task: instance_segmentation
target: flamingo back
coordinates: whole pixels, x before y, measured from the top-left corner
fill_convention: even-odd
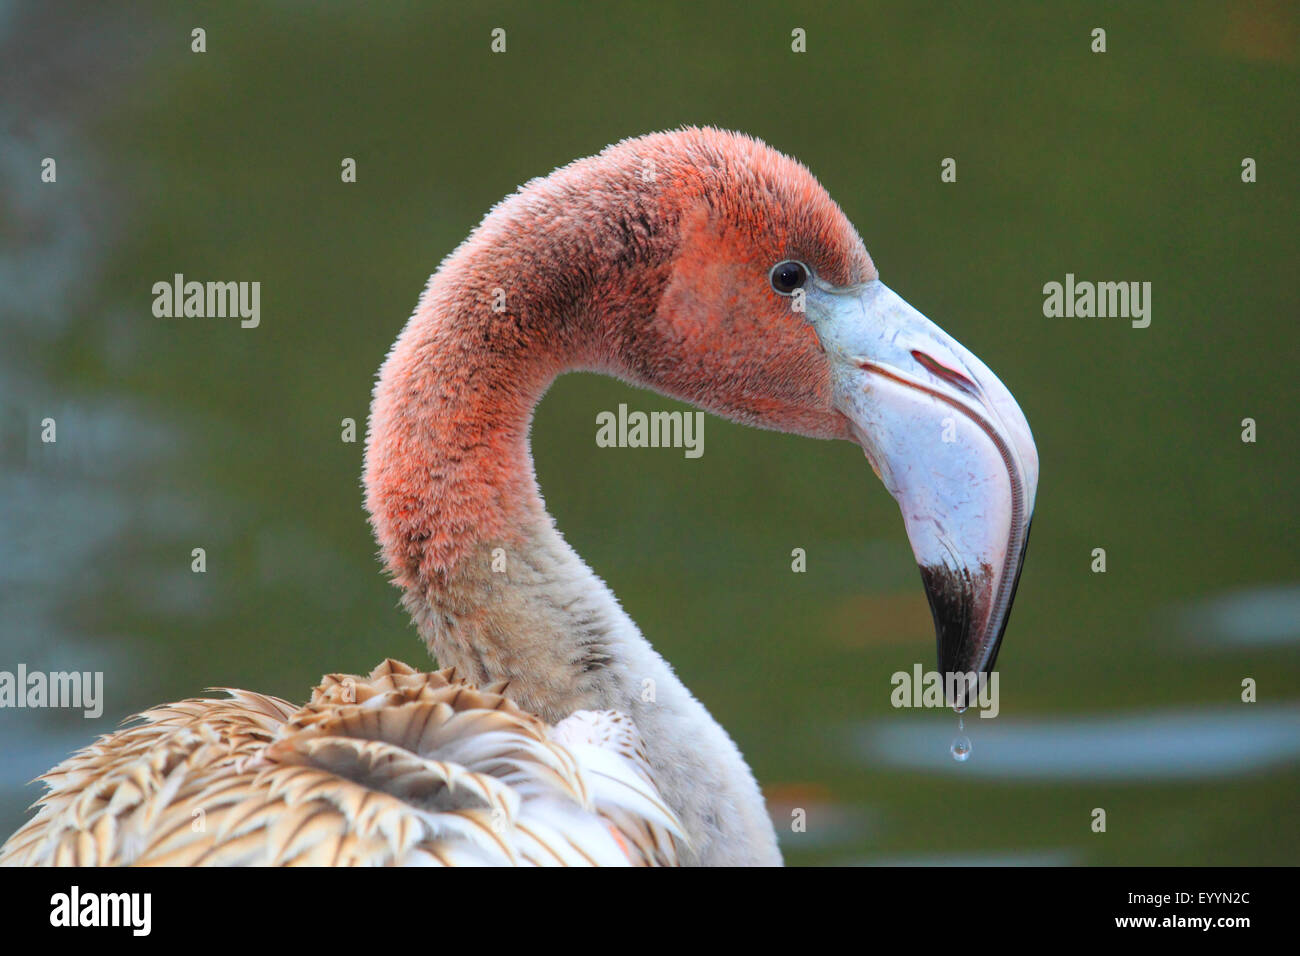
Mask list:
[[[302,708],[273,697],[229,688],[225,699],[190,699],[139,714],[142,723],[100,738],[41,777],[47,787],[36,816],[0,847],[0,865],[676,865],[683,830],[654,785],[641,739],[630,719],[615,711],[579,711],[552,727],[512,703],[503,683],[477,688],[459,679],[454,668],[426,673],[389,659],[367,675],[327,675]]]

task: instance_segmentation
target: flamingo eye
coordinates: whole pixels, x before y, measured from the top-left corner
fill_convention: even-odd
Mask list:
[[[770,281],[773,289],[778,293],[784,295],[790,295],[805,284],[809,274],[807,267],[798,261],[788,260],[775,265],[770,272]]]

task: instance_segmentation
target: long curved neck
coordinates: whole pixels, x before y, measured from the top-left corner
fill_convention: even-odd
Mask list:
[[[631,715],[645,740],[658,785],[685,825],[691,845],[684,858],[706,864],[776,864],[781,862],[772,826],[753,776],[734,744],[646,641],[610,592],[556,531],[538,490],[527,438],[534,406],[556,376],[569,369],[619,370],[620,329],[648,320],[654,311],[652,280],[671,254],[670,245],[657,243],[633,192],[620,205],[608,195],[589,200],[604,208],[585,208],[573,195],[551,196],[553,178],[504,203],[439,270],[382,368],[372,404],[366,466],[367,504],[389,569],[405,591],[404,602],[435,658],[480,682],[508,680],[511,697],[551,723],[579,709],[615,709]],[[625,220],[610,216],[611,203],[624,211]]]

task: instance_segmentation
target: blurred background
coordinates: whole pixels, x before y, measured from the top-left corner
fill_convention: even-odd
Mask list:
[[[622,402],[649,411],[674,404],[593,375],[564,376],[540,406],[533,436],[541,484],[561,529],[743,749],[770,799],[789,863],[1294,864],[1300,844],[1300,555],[1297,548],[1297,6],[1285,3],[654,4],[642,10],[558,4],[0,4],[0,670],[104,670],[105,714],[0,709],[0,832],[15,829],[40,789],[27,781],[133,712],[219,686],[242,686],[301,700],[325,671],[366,671],[387,655],[422,665],[428,657],[378,567],[358,485],[363,444],[340,441],[341,419],[365,420],[373,375],[437,263],[517,184],[626,136],[693,123],[744,130],[805,161],[858,227],[886,282],[987,362],[1016,395],[1036,434],[1042,466],[1034,535],[1001,657],[1001,716],[966,722],[974,753],[955,763],[951,712],[891,709],[890,674],[933,663],[933,627],[899,514],[856,448],[746,429],[709,417],[702,459],[673,450],[597,448],[595,415]],[[261,327],[242,331],[234,319],[155,319],[151,286],[180,272],[188,278],[261,281]],[[1152,282],[1152,320],[1044,318],[1042,286],[1077,278]],[[357,159],[357,183],[340,183],[341,158]],[[56,418],[58,443],[39,442],[42,418]],[[507,30],[507,53],[488,52],[493,27]],[[57,159],[57,184],[40,182],[42,158]],[[957,183],[940,183],[942,158],[957,159]],[[807,833],[788,832],[794,807],[807,810]],[[190,53],[192,28],[206,29],[207,53]],[[206,548],[207,573],[190,572],[192,548]],[[1241,182],[1242,158],[1257,160],[1258,183]],[[1242,679],[1258,681],[1258,703],[1241,702]],[[807,573],[790,572],[794,547],[807,550]],[[1093,807],[1107,810],[1107,833],[1091,832]],[[807,53],[791,53],[793,28],[807,30]],[[1093,28],[1107,30],[1107,53],[1091,53]],[[1107,573],[1091,572],[1093,548],[1106,548]],[[1245,417],[1257,421],[1257,443],[1240,440]]]

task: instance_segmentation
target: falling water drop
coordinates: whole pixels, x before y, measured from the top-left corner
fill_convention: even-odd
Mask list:
[[[950,749],[953,759],[959,762],[965,762],[969,757],[972,751],[972,747],[970,739],[964,735],[964,718],[959,716],[958,727],[959,734],[953,741]]]

